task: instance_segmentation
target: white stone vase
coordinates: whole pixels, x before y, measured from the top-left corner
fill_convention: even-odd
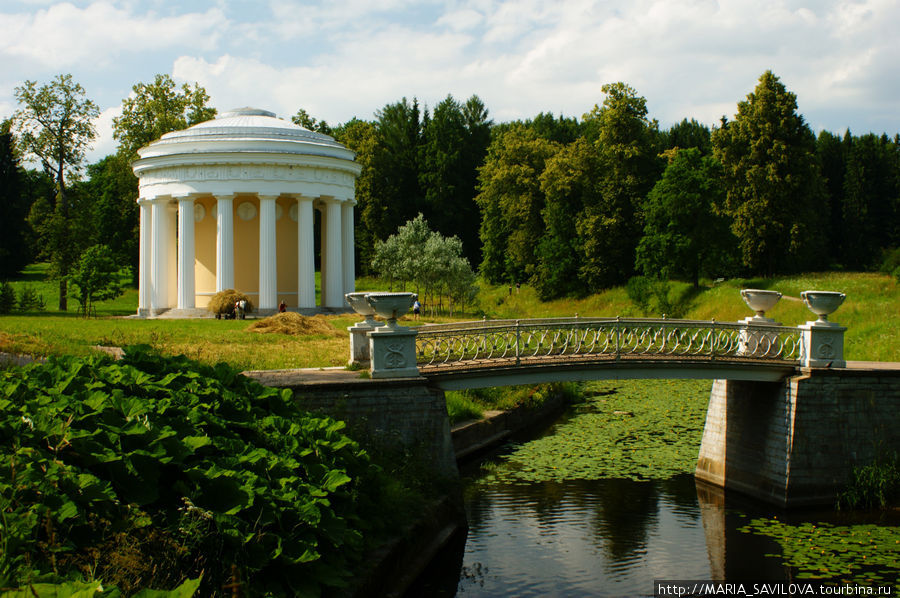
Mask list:
[[[345,298],[350,306],[356,313],[365,317],[365,324],[373,328],[384,325],[374,319],[375,310],[366,299],[368,292],[352,292],[345,294]]]
[[[829,291],[816,291],[808,290],[801,293],[801,297],[806,305],[818,318],[815,322],[816,325],[835,325],[829,322],[827,316],[838,309],[846,297],[844,293]]]
[[[417,298],[417,294],[405,292],[401,293],[378,292],[376,293],[366,293],[365,298],[376,314],[384,319],[386,327],[392,330],[398,329],[399,325],[396,320],[408,312]]]
[[[782,296],[782,293],[770,290],[752,289],[741,289],[741,295],[744,301],[755,313],[754,320],[760,320],[771,321],[771,319],[765,317],[765,312],[773,308],[778,302]]]

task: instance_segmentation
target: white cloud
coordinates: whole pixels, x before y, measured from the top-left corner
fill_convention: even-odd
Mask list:
[[[771,68],[797,96],[800,109],[812,125],[832,129],[900,131],[900,80],[895,73],[900,50],[900,3],[892,0],[568,0],[559,3],[540,0],[335,0],[272,0],[267,4],[207,0],[181,4],[170,0],[75,0],[46,6],[18,3],[0,8],[0,30],[10,33],[0,39],[0,111],[15,103],[11,90],[24,79],[50,80],[56,73],[70,71],[101,107],[117,106],[133,84],[168,70],[179,81],[200,82],[220,110],[250,104],[290,117],[301,106],[314,116],[336,124],[355,116],[367,119],[387,103],[413,96],[432,107],[449,93],[460,99],[478,93],[496,121],[530,117],[542,111],[579,116],[603,100],[602,84],[622,80],[647,99],[650,116],[666,126],[687,117],[712,125],[724,114],[730,117],[764,71]]]
[[[30,14],[0,14],[0,29],[5,32],[4,41],[0,43],[0,56],[6,55],[10,59],[25,59],[57,69],[80,65],[93,67],[106,66],[123,55],[163,49],[175,45],[185,46],[200,50],[207,50],[214,47],[221,31],[227,25],[220,9],[211,9],[203,13],[189,13],[173,17],[164,17],[151,13],[137,15],[102,0],[81,8],[69,3],[58,3]]]

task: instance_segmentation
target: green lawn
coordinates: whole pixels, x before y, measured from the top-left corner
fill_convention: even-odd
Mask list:
[[[23,279],[11,282],[18,293],[27,284],[44,297],[46,311],[0,316],[0,351],[40,355],[88,353],[96,345],[150,344],[166,354],[184,354],[207,363],[224,361],[243,369],[260,369],[339,366],[347,362],[349,350],[346,328],[361,319],[353,315],[327,317],[335,329],[331,335],[297,336],[248,332],[249,321],[194,320],[149,320],[126,318],[137,310],[137,291],[132,289],[116,300],[97,304],[97,318],[85,319],[79,316],[77,303],[71,299],[68,313],[57,312],[58,284],[46,281],[46,264],[29,266]],[[900,361],[900,285],[890,276],[874,273],[815,273],[770,279],[730,280],[716,285],[706,284],[696,291],[686,284],[674,282],[672,296],[686,298],[685,318],[731,322],[752,314],[740,298],[740,288],[764,288],[778,290],[786,295],[768,315],[787,325],[797,325],[814,318],[799,299],[800,291],[808,289],[843,291],[848,298],[831,319],[847,327],[844,356],[851,360]],[[519,291],[506,285],[481,284],[477,303],[466,313],[431,317],[427,303],[422,319],[415,323],[440,322],[462,319],[547,317],[564,316],[643,316],[622,287],[609,289],[587,297],[541,302],[532,288],[524,284]],[[356,283],[359,290],[388,290],[386,282],[361,277]]]

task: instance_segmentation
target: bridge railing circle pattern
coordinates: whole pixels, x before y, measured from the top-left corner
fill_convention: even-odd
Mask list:
[[[418,366],[438,366],[497,360],[521,360],[541,357],[622,356],[718,358],[743,358],[768,361],[795,362],[800,358],[801,332],[797,328],[780,326],[764,326],[708,321],[632,318],[558,318],[560,319],[486,321],[422,326],[415,340]]]

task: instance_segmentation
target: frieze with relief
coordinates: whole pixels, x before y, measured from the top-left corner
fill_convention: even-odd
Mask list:
[[[289,181],[332,184],[350,187],[354,187],[355,177],[351,174],[332,169],[289,165],[218,165],[214,166],[177,166],[154,169],[140,174],[141,185],[151,185],[192,181],[247,180],[280,181]]]

